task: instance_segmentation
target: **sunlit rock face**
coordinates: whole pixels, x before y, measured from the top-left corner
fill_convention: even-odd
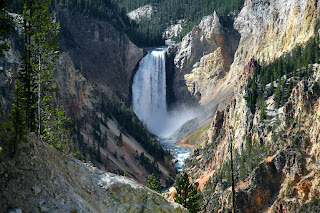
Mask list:
[[[142,20],[144,19],[149,20],[151,20],[151,18],[155,10],[154,6],[153,6],[149,4],[144,6],[143,6],[132,11],[127,14],[129,18],[133,20],[138,23]]]
[[[215,88],[224,77],[229,70],[230,66],[233,61],[234,52],[236,51],[239,39],[239,34],[230,27],[224,26],[217,13],[215,11],[212,15],[204,17],[198,26],[194,27],[192,31],[185,36],[178,47],[174,61],[176,67],[176,71],[173,86],[178,102],[187,103],[197,102],[203,105],[205,105],[212,101],[215,92]]]
[[[254,0],[246,0],[243,8],[234,23],[234,27],[241,35],[239,46],[235,54],[233,65],[232,64],[230,79],[237,79],[243,72],[246,64],[252,57],[262,62],[269,62],[294,48],[298,44],[303,44],[316,34],[319,28],[320,8],[320,2],[313,0],[274,0],[270,1]]]
[[[195,179],[200,189],[204,188],[217,171],[230,159],[230,144],[241,153],[246,151],[247,137],[251,135],[253,139],[264,145],[268,145],[273,154],[257,162],[257,167],[253,168],[247,178],[236,185],[236,208],[242,212],[256,212],[260,211],[273,212],[297,212],[304,206],[318,206],[315,200],[319,199],[319,113],[319,64],[312,64],[314,75],[307,80],[300,81],[293,90],[287,103],[279,109],[275,109],[273,100],[266,100],[267,108],[267,113],[270,119],[262,121],[258,111],[253,115],[248,108],[246,102],[245,86],[243,79],[247,64],[254,59],[258,61],[267,63],[290,51],[298,44],[303,44],[319,33],[319,14],[320,2],[315,0],[288,1],[282,0],[265,1],[261,0],[247,0],[243,8],[234,23],[234,28],[240,33],[241,37],[230,70],[222,81],[225,86],[221,87],[217,83],[213,100],[217,99],[219,92],[224,88],[232,87],[233,97],[227,106],[219,109],[213,119],[211,126],[208,130],[206,139],[199,142],[199,147],[207,143],[212,146],[206,150],[196,149],[190,158],[194,163],[187,168]],[[232,208],[231,195],[231,187],[225,188],[223,180],[212,188],[211,195],[203,203],[204,212],[213,212],[224,211]],[[190,88],[203,79],[196,78],[197,74],[190,72],[183,83]],[[204,58],[193,65],[193,71],[203,67]],[[185,50],[184,54],[190,53],[190,48]],[[218,54],[214,50],[211,54]],[[181,69],[181,74],[186,70]],[[203,97],[201,95],[200,104]],[[278,139],[274,138],[278,134]],[[305,208],[303,212],[309,210]]]

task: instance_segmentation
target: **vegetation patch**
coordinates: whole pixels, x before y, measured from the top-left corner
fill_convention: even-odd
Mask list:
[[[264,64],[260,62],[255,62],[253,68],[251,75],[248,79],[246,89],[246,97],[247,105],[253,114],[255,113],[256,109],[260,109],[260,117],[265,120],[266,116],[265,110],[266,106],[265,101],[267,97],[273,96],[276,109],[286,103],[290,95],[293,88],[296,84],[298,80],[308,79],[313,73],[312,66],[308,65],[318,62],[320,58],[319,37],[316,37],[307,42],[305,46],[298,46],[290,52],[285,54],[279,58],[268,64]]]
[[[199,138],[202,136],[206,136],[206,133],[209,128],[210,128],[211,124],[212,123],[209,123],[201,127],[183,139],[178,143],[182,144],[186,144],[194,146],[199,142]],[[202,142],[201,140],[200,142]]]

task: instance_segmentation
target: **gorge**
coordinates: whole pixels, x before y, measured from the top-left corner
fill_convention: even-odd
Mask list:
[[[320,212],[320,18],[320,0],[205,0],[197,1],[151,0],[105,0],[101,1],[79,0],[55,0],[51,5],[54,12],[52,22],[60,22],[59,55],[52,69],[52,107],[61,106],[71,122],[62,126],[71,129],[66,144],[58,150],[43,136],[26,128],[27,143],[12,143],[17,129],[24,121],[16,122],[28,107],[21,107],[21,114],[16,110],[27,98],[16,99],[21,71],[24,67],[21,59],[25,53],[21,21],[27,13],[9,10],[15,24],[7,38],[8,49],[0,59],[0,213],[29,212],[188,212],[180,205],[173,202],[180,171],[186,173],[190,181],[201,193],[202,199],[198,200],[202,212],[265,212],[271,213],[300,212]],[[146,187],[151,173],[163,189],[171,187],[164,196]],[[165,38],[178,41],[167,47],[163,47]],[[8,0],[14,9],[16,1]],[[42,119],[55,117],[48,113]],[[16,154],[12,155],[12,146],[16,149]],[[32,0],[29,2],[41,2],[45,0]],[[38,66],[33,71],[37,74]]]

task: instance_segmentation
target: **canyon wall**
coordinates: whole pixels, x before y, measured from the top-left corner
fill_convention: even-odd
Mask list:
[[[134,70],[140,60],[144,55],[144,51],[133,44],[126,35],[118,31],[108,22],[92,18],[82,16],[82,15],[61,9],[57,11],[56,17],[61,26],[61,43],[60,47],[64,51],[71,57],[75,67],[90,81],[96,84],[101,90],[113,93],[128,104],[130,101],[131,81]]]
[[[312,69],[312,76],[303,80],[291,77],[296,85],[293,90],[288,101],[281,108],[276,108],[273,97],[269,97],[266,101],[266,109],[267,119],[261,119],[259,110],[253,114],[247,106],[247,97],[246,88],[248,69],[253,68],[250,64],[254,59],[263,64],[271,62],[284,54],[289,53],[297,45],[302,45],[319,34],[320,22],[320,2],[315,0],[292,1],[276,0],[272,1],[252,0],[247,0],[243,8],[235,20],[234,29],[240,33],[240,39],[237,45],[231,65],[224,73],[224,77],[219,80],[212,86],[203,78],[194,78],[202,71],[219,69],[223,63],[213,63],[224,50],[215,49],[204,56],[195,60],[192,71],[184,76],[184,80],[180,79],[180,83],[188,88],[189,94],[196,97],[199,103],[215,109],[204,97],[210,97],[212,103],[220,103],[209,127],[196,130],[197,144],[191,144],[195,148],[191,157],[187,162],[186,169],[202,191],[205,198],[202,203],[204,212],[223,212],[231,209],[232,205],[230,181],[231,173],[227,174],[230,168],[230,147],[232,143],[234,165],[236,180],[236,209],[241,212],[289,212],[304,211],[309,208],[316,211],[319,194],[319,177],[318,173],[319,141],[319,64],[309,65],[308,69]],[[181,61],[177,60],[181,73],[186,71],[182,68],[192,60],[184,60],[183,56]],[[193,45],[188,45],[183,53],[187,54],[192,49]],[[210,92],[210,96],[202,96],[201,89]],[[191,136],[184,139],[181,143],[191,143]],[[288,85],[290,77],[285,76],[283,80]],[[195,85],[199,85],[199,89],[192,89]],[[177,57],[183,55],[178,51]],[[200,96],[193,92],[199,91]],[[220,25],[215,25],[217,31]],[[202,42],[200,37],[197,44]],[[220,98],[222,93],[224,97]]]

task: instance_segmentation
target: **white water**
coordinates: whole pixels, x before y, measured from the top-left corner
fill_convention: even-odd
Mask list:
[[[149,51],[147,55],[142,59],[139,65],[139,68],[133,80],[132,91],[133,109],[136,114],[148,127],[149,131],[157,135],[161,135],[164,124],[167,112],[166,93],[166,85],[165,62],[165,50],[155,50],[153,51]]]
[[[138,70],[133,79],[132,92],[132,102],[134,111],[141,121],[145,123],[149,131],[162,139],[160,141],[164,148],[169,149],[172,151],[177,161],[176,166],[180,171],[184,161],[190,154],[190,149],[176,145],[173,140],[164,139],[170,136],[187,121],[195,117],[198,114],[193,110],[180,107],[180,108],[169,112],[167,109],[166,94],[166,84],[165,61],[165,49],[157,48],[159,49],[149,50],[148,53],[140,62]]]

